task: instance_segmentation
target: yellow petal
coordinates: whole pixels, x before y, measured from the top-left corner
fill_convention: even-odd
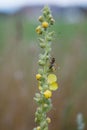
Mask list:
[[[36,74],[36,79],[39,80],[40,80],[41,76],[40,74]]]
[[[47,99],[52,97],[52,92],[50,90],[46,90],[44,93],[45,98],[47,98]]]
[[[57,78],[55,74],[49,74],[48,77],[48,83],[51,84],[57,81]]]
[[[58,85],[55,81],[54,83],[50,84],[49,89],[50,87],[50,90],[54,91],[58,89]]]
[[[47,28],[49,26],[48,22],[44,21],[42,24],[43,29],[44,28]]]

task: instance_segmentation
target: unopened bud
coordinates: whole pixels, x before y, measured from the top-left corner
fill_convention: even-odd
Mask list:
[[[38,20],[41,22],[43,22],[43,16],[39,16]]]

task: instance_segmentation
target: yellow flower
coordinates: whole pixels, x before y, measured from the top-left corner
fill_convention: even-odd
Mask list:
[[[36,28],[36,32],[39,34],[42,34],[42,31],[41,26],[39,26]]]
[[[46,119],[49,124],[51,121],[51,120],[48,116],[47,119]]]
[[[39,126],[35,129],[37,130],[41,130],[41,127]]]
[[[48,22],[44,21],[42,24],[43,29],[44,28],[47,28],[49,26]]]
[[[49,89],[53,91],[57,90],[58,86],[57,82],[56,84],[57,78],[55,74],[49,74],[48,77],[47,81],[48,79]]]
[[[47,99],[52,97],[52,92],[50,90],[46,90],[44,93],[45,98],[47,98]]]
[[[57,81],[57,78],[55,74],[49,74],[48,77],[48,83],[51,84]]]
[[[58,84],[55,82],[51,84],[50,83],[49,88],[50,90],[54,91],[58,89]]]
[[[40,80],[41,76],[40,74],[36,74],[36,79],[39,80]]]

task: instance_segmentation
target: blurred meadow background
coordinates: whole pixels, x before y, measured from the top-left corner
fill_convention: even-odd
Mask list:
[[[31,6],[24,6],[15,11],[10,13],[1,11],[0,14],[0,130],[32,130],[35,125],[34,120],[34,115],[37,106],[33,99],[36,92],[38,92],[37,82],[35,78],[35,74],[37,73],[38,65],[38,56],[40,51],[39,49],[37,35],[35,29],[39,23],[37,19],[41,13],[42,6],[37,5]],[[52,121],[48,128],[51,130],[78,130],[76,121],[78,113],[82,113],[85,126],[84,130],[87,130],[87,100],[86,102],[87,96],[87,6],[73,6],[63,7],[51,5],[50,7],[55,20],[55,24],[52,28],[56,33],[52,46],[52,56],[55,57],[57,66],[61,69],[57,69],[56,73],[58,77],[59,87],[58,91],[54,92],[52,99],[53,105],[53,109],[47,114],[51,117]]]

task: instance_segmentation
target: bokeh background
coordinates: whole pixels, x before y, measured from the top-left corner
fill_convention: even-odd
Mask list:
[[[13,8],[13,6],[9,7],[11,5],[7,1],[8,8],[3,6],[0,4],[1,7],[5,7],[2,9],[0,9],[0,130],[32,130],[35,125],[34,120],[34,114],[36,110],[36,104],[33,99],[36,92],[38,92],[37,83],[35,76],[37,72],[38,66],[38,56],[40,51],[38,45],[37,35],[35,29],[39,23],[37,19],[41,13],[41,11],[44,5],[39,3],[29,4],[22,4],[22,6],[18,6]],[[58,77],[59,87],[58,91],[54,92],[52,99],[53,105],[53,109],[47,114],[52,118],[52,122],[49,126],[49,130],[77,130],[77,123],[76,121],[78,113],[82,113],[85,126],[84,130],[87,130],[87,4],[79,4],[79,1],[77,1],[77,4],[69,4],[65,2],[65,5],[59,4],[55,0],[55,4],[48,4],[56,21],[54,26],[52,28],[56,33],[55,38],[52,45],[52,56],[55,57],[57,66],[61,69],[57,69],[56,73]],[[5,5],[6,0],[3,4]]]

